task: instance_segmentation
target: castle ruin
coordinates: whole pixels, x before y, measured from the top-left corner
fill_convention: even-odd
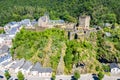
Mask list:
[[[90,23],[90,16],[80,16],[79,19],[79,24],[77,28],[77,30],[81,29],[81,28],[85,30],[89,29]]]

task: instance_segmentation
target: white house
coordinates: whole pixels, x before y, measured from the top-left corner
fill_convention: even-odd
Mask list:
[[[30,61],[26,61],[20,69],[20,71],[24,74],[29,74],[30,70],[32,67],[32,63]]]
[[[5,62],[1,64],[1,68],[5,69],[9,69],[9,67],[15,62],[11,60],[6,62]]]
[[[110,66],[111,70],[111,74],[119,74],[120,73],[120,69],[118,65],[115,63],[111,63]]]
[[[25,59],[21,59],[21,60],[16,61],[16,63],[14,63],[14,64],[10,66],[9,70],[12,72],[18,73],[19,70],[20,72],[20,67],[23,66],[24,62],[25,64]]]
[[[50,68],[46,68],[42,67],[40,63],[38,62],[32,67],[31,71],[31,75],[35,75],[41,77],[51,77],[52,75],[52,69]]]

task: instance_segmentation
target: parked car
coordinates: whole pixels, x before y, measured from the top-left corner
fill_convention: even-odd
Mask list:
[[[0,78],[4,78],[4,76],[0,75]]]

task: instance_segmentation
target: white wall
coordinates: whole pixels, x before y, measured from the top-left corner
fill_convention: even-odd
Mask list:
[[[120,69],[118,68],[113,68],[112,70],[111,68],[111,73],[115,74],[120,73]]]

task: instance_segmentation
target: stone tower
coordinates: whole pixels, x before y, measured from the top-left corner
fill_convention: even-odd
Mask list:
[[[79,19],[79,28],[85,29],[89,29],[90,23],[90,16],[80,16]]]
[[[49,15],[45,14],[45,15],[39,18],[38,22],[38,26],[41,27],[48,27],[49,21]]]

